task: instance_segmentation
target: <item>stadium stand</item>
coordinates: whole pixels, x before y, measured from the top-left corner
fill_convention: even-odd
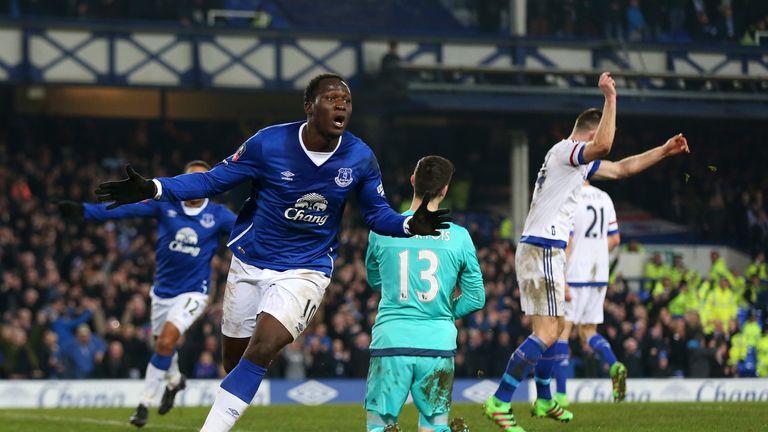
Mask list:
[[[224,156],[243,138],[235,124],[224,122],[212,124],[18,117],[0,127],[0,272],[0,352],[3,378],[140,377],[149,353],[148,297],[154,268],[151,222],[123,221],[102,224],[64,223],[52,204],[56,198],[91,200],[97,180],[121,175],[123,160],[131,160],[153,176],[177,173],[192,153],[212,161]],[[768,296],[764,259],[759,257],[744,275],[734,274],[720,258],[713,257],[711,273],[698,275],[679,262],[647,267],[645,290],[633,290],[620,274],[615,276],[606,300],[605,334],[634,377],[675,375],[702,377],[747,376],[766,369],[768,328],[763,323]],[[725,155],[717,144],[726,139],[738,139],[745,152],[762,151],[754,137],[735,135],[725,126],[716,133],[700,124],[701,160],[717,160],[718,176],[711,175],[705,167],[671,166],[624,188],[617,201],[628,201],[703,229],[691,234],[709,241],[735,239],[737,246],[764,253],[767,245],[762,156],[749,158],[744,154]],[[379,296],[367,287],[363,263],[367,232],[358,221],[349,223],[341,235],[341,247],[334,277],[313,326],[284,353],[273,374],[287,377],[364,377],[368,362],[367,349]],[[498,220],[459,211],[457,220],[469,227],[477,245],[488,297],[486,308],[461,322],[457,376],[497,376],[503,371],[510,350],[528,334],[529,319],[520,313],[514,270],[515,243],[504,237]],[[191,329],[181,353],[181,369],[191,377],[220,377],[220,301],[230,254],[223,248],[213,262],[213,284],[218,291],[205,317]],[[641,188],[672,194],[656,202],[681,202],[681,214],[639,198]],[[598,364],[587,357],[573,363],[574,376],[605,376]],[[390,191],[407,190],[407,165],[388,173],[385,183]],[[629,121],[620,138],[622,153],[637,145],[630,138],[640,125]],[[554,121],[535,142],[550,142],[565,125]],[[688,171],[693,179],[703,179],[689,190],[679,174]],[[224,197],[234,209],[243,198],[234,193]],[[473,190],[492,185],[481,177],[474,180]],[[572,340],[574,359],[585,348]],[[214,155],[205,144],[221,143]],[[49,126],[43,131],[33,126],[42,120]],[[413,130],[407,130],[416,139],[426,139]],[[664,187],[678,181],[680,187]]]

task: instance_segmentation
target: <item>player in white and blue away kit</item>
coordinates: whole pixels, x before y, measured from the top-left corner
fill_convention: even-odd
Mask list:
[[[512,355],[497,391],[484,404],[485,414],[504,431],[522,432],[516,421],[510,405],[514,391],[534,366],[538,398],[531,410],[535,417],[548,417],[561,421],[569,421],[574,416],[552,399],[550,388],[554,357],[554,344],[564,328],[565,252],[581,185],[585,179],[619,179],[634,175],[667,157],[688,151],[687,140],[680,134],[671,138],[663,145],[617,162],[601,161],[611,150],[615,133],[616,101],[615,82],[607,72],[600,75],[598,85],[604,96],[603,112],[593,108],[579,114],[571,135],[553,146],[546,155],[537,178],[530,209],[516,253],[515,264],[521,297],[522,310],[531,317],[533,332]]]
[[[468,430],[461,419],[455,419],[449,428],[448,419],[451,406],[457,333],[455,320],[482,308],[485,303],[485,290],[475,248],[468,231],[460,226],[451,223],[449,228],[441,231],[439,236],[416,236],[409,238],[392,238],[370,233],[366,259],[367,278],[370,287],[382,291],[376,321],[372,331],[371,356],[365,402],[368,432],[382,432],[397,428],[397,419],[410,393],[419,412],[419,432],[444,432]],[[450,160],[437,156],[426,156],[419,161],[411,178],[414,194],[410,214],[422,204],[424,195],[434,197],[428,206],[436,210],[447,193],[454,167]],[[457,283],[462,291],[458,298],[453,295]]]
[[[429,211],[424,204],[411,216],[400,215],[391,208],[386,200],[377,161],[371,149],[361,140],[345,130],[352,112],[352,98],[348,83],[339,75],[325,74],[312,79],[305,90],[304,105],[306,120],[264,128],[247,140],[236,152],[208,172],[146,180],[127,167],[128,180],[100,184],[96,192],[102,201],[111,201],[113,207],[149,198],[178,201],[215,195],[244,182],[251,183],[252,193],[240,212],[228,245],[234,252],[224,299],[222,326],[225,368],[233,368],[224,381],[203,427],[203,431],[228,431],[251,402],[271,361],[306,328],[321,302],[332,272],[338,245],[337,236],[348,194],[355,194],[367,224],[375,232],[387,236],[438,235],[437,229],[448,228],[448,210]]]
[[[156,339],[155,350],[147,367],[145,377],[145,386],[142,400],[130,420],[133,425],[141,427],[147,423],[148,409],[162,382],[168,381],[157,412],[164,415],[173,407],[175,395],[185,388],[185,377],[179,372],[176,346],[179,339],[203,313],[207,305],[210,288],[211,261],[219,244],[222,234],[229,236],[237,217],[226,206],[211,202],[207,199],[196,199],[182,202],[165,202],[149,200],[108,210],[104,204],[84,204],[68,201],[59,202],[59,209],[64,216],[77,216],[89,221],[99,221],[128,218],[152,218],[158,220],[158,229],[156,249],[156,272],[151,294],[151,318],[152,332]],[[184,173],[206,172],[211,168],[206,162],[197,160],[187,163]]]
[[[570,293],[570,300],[565,303],[565,328],[555,346],[555,364],[553,376],[557,381],[557,388],[554,398],[562,407],[567,408],[569,404],[566,395],[566,372],[569,362],[569,353],[568,342],[573,325],[577,326],[578,334],[582,341],[588,342],[594,354],[600,357],[609,367],[613,385],[614,401],[623,401],[626,385],[626,369],[622,363],[617,361],[608,342],[597,331],[597,325],[603,322],[603,307],[609,279],[609,253],[619,245],[620,237],[616,214],[611,198],[607,193],[585,182],[580,192],[578,203],[574,216],[573,228],[567,250],[567,264],[566,279]]]

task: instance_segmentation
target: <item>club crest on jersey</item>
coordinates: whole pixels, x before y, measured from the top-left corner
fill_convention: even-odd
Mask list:
[[[210,228],[214,226],[215,225],[215,221],[213,215],[209,213],[204,213],[201,218],[200,223],[204,228]]]
[[[340,187],[346,187],[350,185],[353,181],[352,172],[352,168],[341,168],[338,170],[338,174],[335,178],[336,184]]]
[[[232,158],[232,161],[235,162],[240,158],[245,151],[246,147],[246,145],[244,142],[238,149],[235,153]]]
[[[297,200],[294,206],[285,210],[284,215],[286,219],[311,223],[315,223],[322,226],[327,220],[329,215],[325,214],[328,206],[328,200],[323,196],[316,193],[310,193],[303,196]]]

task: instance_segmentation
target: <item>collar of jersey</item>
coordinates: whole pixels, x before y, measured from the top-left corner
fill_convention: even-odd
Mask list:
[[[339,141],[337,145],[333,151],[328,153],[322,152],[313,152],[308,150],[305,145],[303,141],[302,134],[303,129],[307,126],[307,122],[301,123],[298,133],[298,137],[300,145],[302,149],[305,153],[307,157],[311,160],[313,164],[319,167],[328,161],[342,145],[342,141],[343,135],[339,137]],[[318,164],[312,156],[313,155],[327,155],[327,157]]]
[[[414,214],[416,212],[410,209],[406,211],[401,213],[404,216],[410,216]]]
[[[199,207],[189,207],[185,205],[183,201],[181,202],[181,206],[184,212],[187,216],[196,216],[202,212],[207,206],[209,202],[209,198],[206,198],[202,205]]]

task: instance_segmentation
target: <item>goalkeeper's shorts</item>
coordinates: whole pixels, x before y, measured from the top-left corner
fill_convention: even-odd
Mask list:
[[[392,356],[371,358],[368,376],[365,403],[366,410],[374,412],[384,416],[389,415],[397,417],[406,402],[410,391],[416,407],[423,416],[430,417],[443,414],[447,414],[450,410],[454,377],[454,359],[450,357]]]

